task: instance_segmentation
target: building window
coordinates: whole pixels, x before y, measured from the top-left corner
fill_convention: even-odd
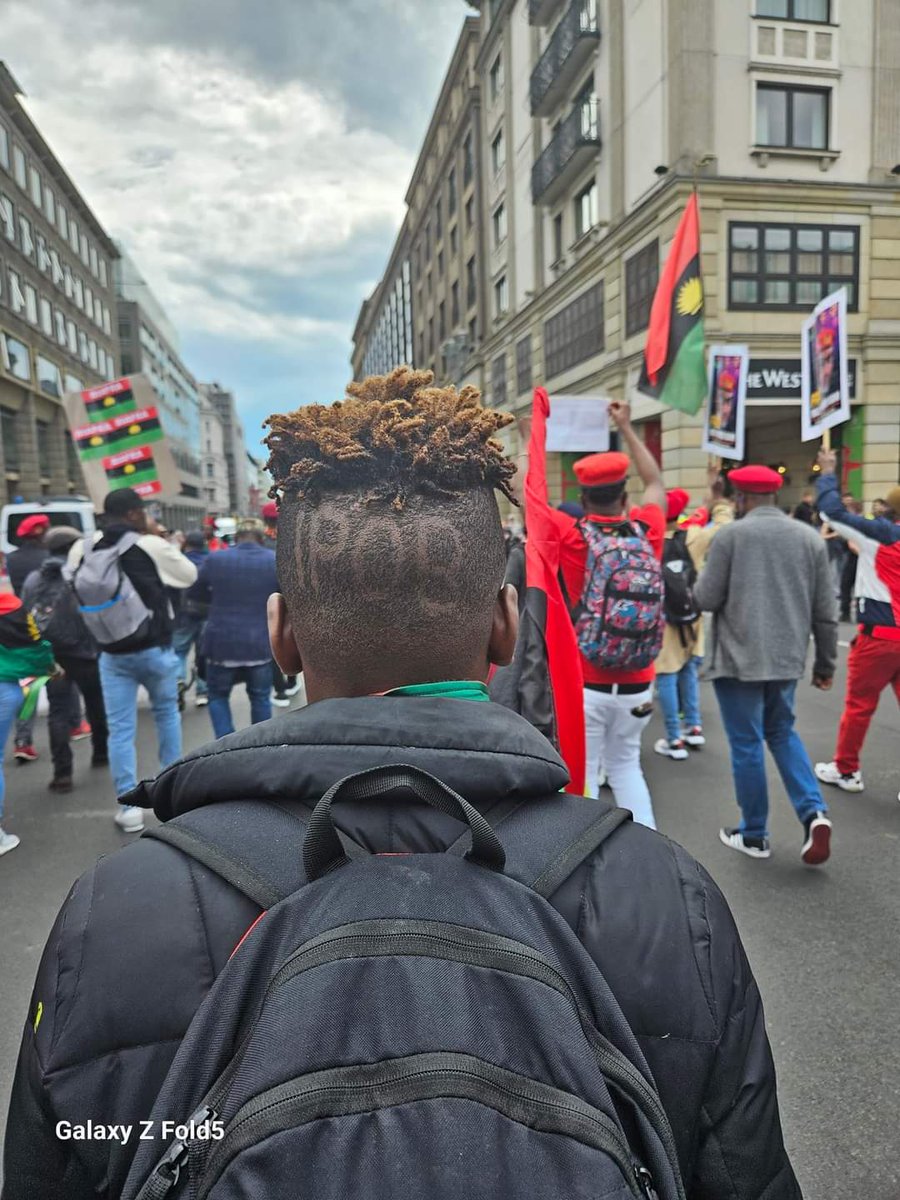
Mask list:
[[[67,345],[70,353],[73,357],[77,357],[78,351],[78,332],[75,323],[72,319],[68,318],[66,320]]]
[[[596,225],[599,219],[598,198],[598,192],[596,181],[592,181],[588,186],[577,195],[574,202],[576,238],[582,237]]]
[[[66,347],[67,343],[67,339],[66,322],[64,314],[57,308],[54,312],[54,323],[57,343],[62,347]]]
[[[89,245],[87,237],[83,232],[80,237],[80,255],[82,262],[86,267],[89,263]]]
[[[15,243],[16,237],[14,208],[8,197],[0,193],[0,229],[7,240],[12,243]]]
[[[505,167],[505,141],[502,129],[494,137],[491,146],[491,160],[492,170],[495,176]]]
[[[48,337],[53,337],[53,318],[52,307],[49,300],[42,296],[40,299],[40,326],[43,333]]]
[[[69,222],[69,245],[74,253],[78,254],[80,245],[78,223],[73,217]]]
[[[441,301],[439,305],[438,316],[438,332],[439,340],[442,344],[446,337],[446,311],[445,302]]]
[[[0,164],[7,172],[10,168],[9,139],[6,127],[0,122]]]
[[[26,283],[24,286],[25,304],[25,312],[26,318],[32,325],[37,326],[38,322],[38,311],[37,294],[35,288],[31,285]]]
[[[51,460],[50,435],[50,427],[48,423],[37,419],[35,425],[37,456],[41,475],[45,476],[49,475],[49,464]]]
[[[31,165],[29,169],[30,195],[33,203],[39,211],[42,207],[43,198],[41,177],[37,168]]]
[[[45,185],[43,194],[44,212],[47,219],[54,226],[56,222],[56,210],[55,195],[53,191],[49,186]]]
[[[436,202],[435,211],[435,241],[441,241],[443,229],[442,212],[442,206],[440,196]]]
[[[506,275],[502,275],[494,282],[494,299],[495,315],[498,317],[505,315],[509,309],[508,287]]]
[[[89,353],[87,335],[81,330],[77,330],[78,348],[78,355],[82,363],[87,364],[89,361]]]
[[[460,295],[459,282],[455,280],[451,286],[451,325],[453,329],[457,328],[460,322]]]
[[[64,275],[58,252],[55,248],[51,248],[50,253],[51,274],[54,285],[61,290],[63,285]]]
[[[18,380],[25,382],[31,382],[31,367],[28,347],[22,342],[8,334],[1,334],[0,338],[2,338],[3,364],[7,371]]]
[[[18,449],[17,426],[17,413],[4,407],[0,411],[0,429],[2,433],[4,467],[7,472],[18,472],[20,464],[20,459]],[[0,337],[0,349],[3,349],[2,337]]]
[[[563,214],[560,213],[554,216],[552,229],[553,239],[553,248],[552,265],[560,263],[563,257]]]
[[[603,301],[604,294],[602,281],[582,294],[544,324],[544,338],[547,378],[552,377],[604,350],[605,343]]]
[[[49,274],[51,265],[51,259],[47,247],[46,238],[39,233],[36,237],[37,264],[40,271],[44,274]]]
[[[79,276],[75,275],[73,279],[74,301],[78,308],[83,311],[85,306],[85,295],[83,282]]]
[[[529,333],[516,344],[516,371],[517,393],[521,395],[531,390],[532,386],[532,340]]]
[[[450,247],[451,255],[455,257],[458,252],[458,231],[455,224],[450,231]]]
[[[467,230],[471,230],[474,224],[474,198],[470,197],[466,202],[465,211],[465,221]]]
[[[61,200],[57,206],[57,211],[58,229],[60,234],[64,241],[68,241],[68,221],[66,208]]]
[[[489,81],[490,97],[492,101],[496,101],[499,97],[503,89],[504,81],[502,55],[498,54],[490,68],[489,75]]]
[[[473,138],[472,132],[470,130],[466,135],[463,142],[463,187],[467,186],[472,180],[474,175],[474,161]]]
[[[20,242],[23,255],[27,258],[33,260],[34,258],[34,244],[31,221],[20,212],[19,217]]]
[[[757,145],[775,148],[828,149],[829,137],[829,90],[759,83],[756,89]]]
[[[425,256],[426,260],[431,259],[431,226],[428,222],[425,227]]]
[[[22,149],[17,143],[13,142],[13,175],[16,182],[23,191],[26,190],[27,183],[25,154]]]
[[[506,404],[507,398],[506,355],[501,354],[492,361],[491,370],[491,402],[494,407],[502,407]]]
[[[505,204],[501,203],[493,213],[493,237],[495,247],[500,246],[507,236],[507,220]]]
[[[476,260],[474,256],[468,260],[466,268],[467,291],[466,296],[467,308],[471,308],[476,304],[477,298],[477,285]]]
[[[98,276],[99,268],[99,262],[96,248],[92,245],[89,250],[90,262],[90,269],[95,278]]]
[[[659,239],[655,239],[625,262],[626,287],[626,336],[630,337],[648,326],[652,304],[658,282],[659,264]]]
[[[438,278],[443,278],[444,272],[444,256],[443,251],[439,251],[437,257],[437,270]]]
[[[17,315],[21,315],[25,307],[25,300],[20,277],[16,271],[10,269],[8,273],[9,287],[9,301],[12,311]]]
[[[449,173],[447,183],[448,215],[451,216],[456,212],[457,206],[456,168],[452,168]]]
[[[100,257],[99,262],[99,276],[102,287],[106,288],[108,280],[107,273],[107,267],[106,260]]]
[[[426,276],[426,292],[429,297],[432,295],[432,274],[430,270],[429,270]]]
[[[36,361],[37,380],[40,390],[46,394],[56,398],[60,397],[62,393],[62,382],[59,368],[47,358],[38,353]],[[41,465],[45,468],[48,462],[47,458],[41,458]],[[37,422],[38,426],[42,426],[44,422]]]
[[[757,9],[757,16],[790,20],[799,22],[830,23],[830,0],[758,0]]]
[[[729,228],[729,308],[734,309],[760,309],[805,310],[813,306],[826,295],[841,287],[847,287],[849,309],[858,309],[859,231],[856,227],[730,223]]]

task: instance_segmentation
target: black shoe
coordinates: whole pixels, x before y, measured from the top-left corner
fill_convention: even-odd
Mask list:
[[[70,793],[73,789],[73,781],[72,777],[55,777],[48,785],[48,790],[57,793]]]
[[[737,828],[729,829],[722,828],[719,834],[721,842],[728,847],[755,858],[770,858],[769,838],[747,836]]]
[[[91,768],[99,768],[108,767],[109,763],[109,759],[107,755],[93,755],[91,762]]]
[[[826,862],[830,856],[830,844],[832,829],[832,823],[823,812],[819,812],[804,823],[805,839],[801,853],[802,861],[808,865],[820,865]]]

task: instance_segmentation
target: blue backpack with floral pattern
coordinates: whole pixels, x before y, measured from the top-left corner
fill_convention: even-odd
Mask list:
[[[587,560],[583,593],[573,615],[578,646],[583,656],[596,667],[625,671],[637,671],[650,666],[660,653],[665,623],[662,568],[642,527],[627,521],[612,526],[585,519],[578,526],[587,545]]]

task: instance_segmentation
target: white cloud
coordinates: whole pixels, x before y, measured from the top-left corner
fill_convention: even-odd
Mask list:
[[[180,330],[279,341],[348,337],[348,327],[319,316],[271,312],[271,299],[256,292],[253,278],[274,277],[284,293],[296,279],[299,292],[307,272],[357,239],[401,219],[403,194],[413,164],[409,152],[377,130],[355,126],[344,110],[302,81],[273,82],[252,77],[224,59],[199,50],[152,45],[144,47],[115,36],[114,10],[54,0],[28,5],[4,0],[4,44],[15,52],[8,64],[30,94],[25,105],[109,232],[122,239]]]

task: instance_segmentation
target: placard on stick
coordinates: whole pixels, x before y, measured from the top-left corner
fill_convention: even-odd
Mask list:
[[[91,500],[99,511],[109,491],[130,486],[145,499],[177,498],[181,489],[181,479],[162,426],[153,389],[145,375],[133,375],[85,391],[66,393],[62,401]]]
[[[712,345],[709,352],[707,400],[705,404],[703,450],[715,456],[741,461],[745,453],[746,398],[749,363],[749,348],[744,345]]]
[[[822,437],[833,427],[850,419],[851,414],[847,346],[847,291],[843,288],[822,300],[803,324],[801,352],[801,440],[807,441]]]

